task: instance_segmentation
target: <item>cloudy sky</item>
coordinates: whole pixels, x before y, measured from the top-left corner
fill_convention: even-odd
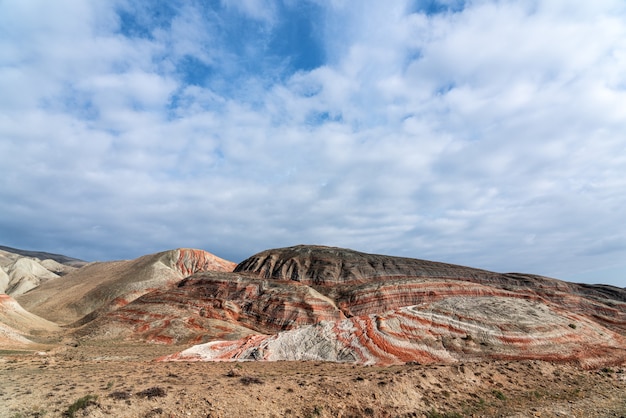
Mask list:
[[[578,281],[626,286],[626,3],[622,0],[416,0],[412,1],[284,0],[0,0],[0,245],[60,253],[88,260],[125,259],[176,247],[197,247],[237,262],[261,250],[304,243],[346,247],[361,251],[442,261],[505,272],[518,271]]]

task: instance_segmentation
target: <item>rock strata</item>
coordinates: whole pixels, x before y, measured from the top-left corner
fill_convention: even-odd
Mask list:
[[[454,297],[431,303],[405,307],[382,314],[365,315],[337,321],[326,321],[271,335],[252,335],[236,341],[217,341],[195,346],[182,352],[165,358],[165,360],[200,361],[264,360],[268,361],[299,360],[315,360],[387,365],[409,362],[430,363],[448,363],[489,360],[523,360],[574,361],[587,368],[623,364],[626,360],[626,339],[619,334],[609,331],[588,319],[569,314],[537,301],[491,296],[470,298]]]
[[[234,271],[251,273],[267,279],[292,280],[314,286],[317,290],[335,300],[347,316],[374,313],[455,295],[512,292],[521,297],[543,298],[579,314],[592,316],[603,325],[622,334],[626,334],[626,289],[603,285],[590,285],[571,283],[547,277],[514,273],[503,274],[467,267],[424,260],[369,254],[339,248],[301,245],[292,247],[264,251],[245,260],[236,267]],[[470,284],[482,285],[476,288]]]
[[[96,320],[81,332],[95,336],[102,335],[160,342],[174,343],[227,337],[234,338],[253,333],[270,334],[325,320],[334,320],[346,318],[333,301],[310,287],[296,282],[275,280],[269,281],[252,275],[220,272],[203,272],[194,275],[173,286],[153,291],[137,299],[131,303]]]
[[[313,289],[346,318],[328,319],[319,314],[310,326],[302,322],[278,331],[269,327],[262,316],[245,316],[246,327],[262,332],[234,341],[211,341],[166,358],[172,360],[324,360],[386,365],[407,362],[429,363],[507,359],[511,360],[536,359],[555,361],[575,361],[586,367],[623,363],[626,359],[626,290],[607,286],[586,286],[534,275],[504,274],[431,261],[366,254],[344,249],[315,246],[298,246],[262,252],[240,263],[234,270],[243,277],[254,275],[268,283],[293,283]],[[245,298],[267,317],[281,318],[281,311],[253,290]],[[220,292],[213,287],[207,295],[216,295]]]

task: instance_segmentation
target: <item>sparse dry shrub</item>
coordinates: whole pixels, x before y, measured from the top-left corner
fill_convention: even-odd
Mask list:
[[[501,391],[497,390],[493,390],[492,393],[496,398],[503,401],[507,399],[506,397]]]
[[[74,418],[76,413],[80,410],[84,409],[91,405],[95,405],[98,397],[95,395],[87,395],[80,398],[71,405],[68,408],[64,413],[63,416],[71,418]]]
[[[144,397],[150,399],[156,397],[164,397],[167,395],[165,390],[163,388],[159,387],[152,387],[147,389],[146,389],[137,393],[137,396],[142,397]]]
[[[464,415],[454,412],[447,412],[441,413],[433,409],[432,411],[426,412],[426,417],[429,418],[460,418]]]
[[[245,385],[256,384],[263,384],[264,382],[260,378],[253,376],[243,376],[240,378],[240,382]]]
[[[145,416],[145,418],[151,418],[159,416],[163,414],[164,412],[162,408],[155,408],[148,412]]]
[[[128,391],[115,391],[117,392],[113,392],[108,396],[116,400],[126,400],[130,398],[132,396],[130,392]]]

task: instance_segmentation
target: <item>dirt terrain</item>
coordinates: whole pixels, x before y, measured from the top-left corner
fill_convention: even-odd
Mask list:
[[[626,368],[606,368],[598,370],[583,370],[573,365],[536,361],[467,363],[452,365],[428,365],[410,364],[385,367],[315,362],[156,362],[156,358],[183,348],[161,345],[84,344],[73,347],[75,343],[55,349],[37,352],[0,351],[0,417],[63,417],[75,409],[74,416],[83,417],[423,417],[626,417]]]

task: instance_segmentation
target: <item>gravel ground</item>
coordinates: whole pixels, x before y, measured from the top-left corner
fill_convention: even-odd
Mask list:
[[[314,362],[220,363],[155,362],[156,358],[183,349],[179,347],[152,345],[111,345],[67,347],[41,352],[0,351],[0,417],[59,417],[63,416],[94,417],[368,417],[626,417],[626,367],[616,367],[599,370],[583,370],[573,365],[535,361],[472,363],[449,365],[410,365],[385,367],[374,367]]]

